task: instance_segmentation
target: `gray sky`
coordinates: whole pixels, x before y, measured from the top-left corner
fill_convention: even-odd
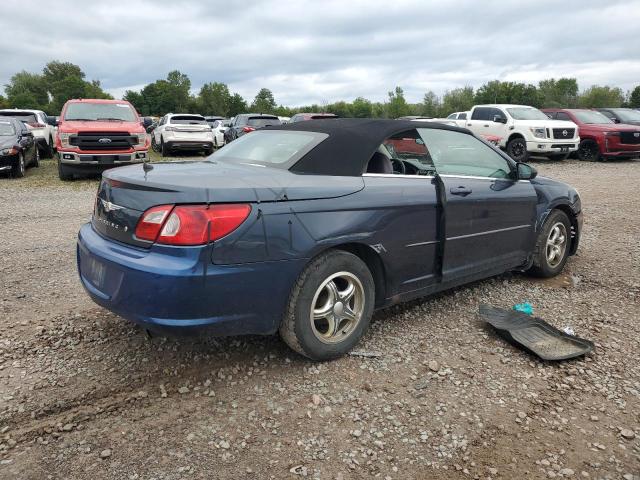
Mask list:
[[[13,73],[22,70],[37,72],[51,59],[77,63],[91,79],[100,79],[104,88],[118,98],[127,88],[136,90],[176,69],[188,75],[195,90],[208,81],[221,81],[250,101],[261,87],[271,88],[278,103],[291,106],[353,99],[359,95],[380,102],[395,85],[402,86],[409,101],[418,102],[428,89],[440,94],[449,89],[467,85],[478,86],[491,79],[537,83],[542,78],[566,76],[577,77],[581,90],[593,84],[607,84],[629,90],[640,83],[640,1],[636,0],[433,1],[427,0],[304,1],[252,0],[237,1],[167,0],[58,0],[51,2],[32,0],[0,0],[0,31],[4,40],[0,45],[0,85],[6,84]]]

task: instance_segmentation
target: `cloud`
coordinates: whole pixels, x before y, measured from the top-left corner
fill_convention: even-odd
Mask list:
[[[295,1],[255,0],[238,4],[227,1],[202,2],[197,0],[138,0],[103,2],[58,0],[53,8],[44,8],[39,0],[3,0],[0,28],[7,40],[1,48],[0,82],[5,85],[16,71],[40,71],[47,61],[54,59],[76,63],[86,72],[88,79],[99,79],[107,90],[119,97],[127,89],[136,89],[177,69],[189,75],[196,91],[204,82],[221,81],[250,100],[262,86],[272,90],[278,103],[293,105],[349,100],[361,95],[372,100],[384,100],[388,91],[400,84],[410,101],[419,101],[427,89],[440,94],[449,89],[471,84],[474,88],[491,79],[536,82],[545,77],[576,76],[582,89],[594,84],[607,84],[630,90],[640,79],[640,52],[637,48],[640,2],[579,0],[561,2],[545,0],[511,2],[463,0],[341,1]]]

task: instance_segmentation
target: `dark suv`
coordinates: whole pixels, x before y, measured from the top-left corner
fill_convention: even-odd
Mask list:
[[[224,134],[226,144],[245,134],[268,126],[279,125],[282,123],[277,116],[261,114],[250,113],[248,114],[241,114],[236,116],[231,124]]]
[[[610,119],[615,123],[619,124],[623,124],[640,125],[640,111],[634,109],[628,108],[597,108],[596,110],[600,112],[606,116]]]

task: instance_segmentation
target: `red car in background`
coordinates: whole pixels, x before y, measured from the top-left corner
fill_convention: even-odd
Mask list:
[[[640,157],[640,126],[617,124],[598,111],[585,109],[558,109],[549,108],[541,110],[552,119],[573,121],[579,128],[580,143],[577,152],[578,159],[585,161],[592,161],[612,159],[628,159]]]

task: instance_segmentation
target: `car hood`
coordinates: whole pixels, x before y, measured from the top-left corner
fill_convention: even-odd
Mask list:
[[[613,123],[609,124],[583,124],[580,128],[591,129],[601,131],[629,131],[634,132],[640,130],[639,126],[635,125],[621,124],[616,124]]]
[[[59,124],[58,128],[61,133],[74,133],[79,131],[83,131],[116,132],[126,131],[130,133],[143,133],[146,131],[139,122],[102,121],[64,121]]]
[[[563,128],[576,128],[576,124],[572,122],[568,121],[560,120],[541,120],[517,120],[518,125],[533,127]]]
[[[128,191],[126,199],[122,199],[126,206],[144,210],[152,204],[171,203],[269,202],[329,198],[333,198],[352,194],[364,188],[364,183],[362,177],[347,177],[294,174],[285,169],[265,167],[254,165],[224,162],[212,160],[193,162],[172,162],[151,164],[152,170],[145,171],[142,165],[134,165],[110,170],[102,174],[104,178],[131,186],[131,188],[113,189],[113,202],[118,203],[120,193]]]

